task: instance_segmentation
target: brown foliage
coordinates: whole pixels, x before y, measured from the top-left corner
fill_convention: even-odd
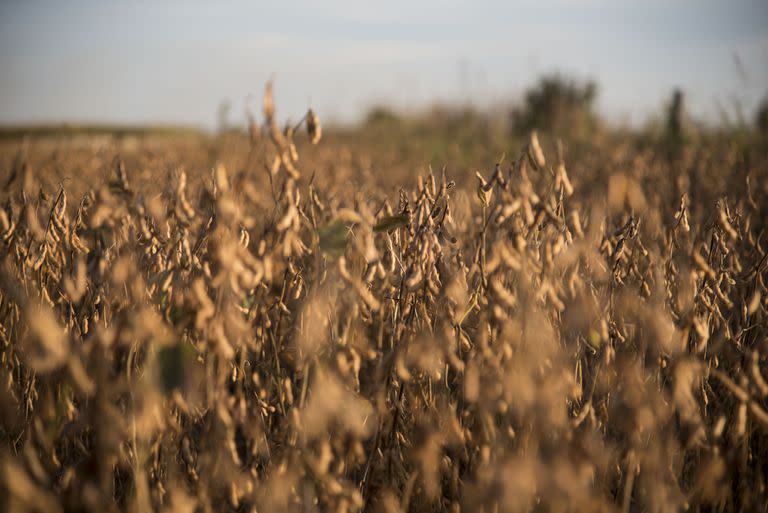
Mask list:
[[[421,173],[411,188],[364,163],[376,160],[321,139],[320,119],[311,110],[305,118],[309,141],[294,127],[279,128],[270,87],[264,97],[265,126],[249,139],[168,143],[115,156],[113,149],[59,148],[51,161],[43,146],[16,157],[21,176],[7,180],[0,217],[0,504],[2,511],[489,511],[764,511],[767,507],[768,414],[765,235],[768,199],[765,153],[722,140],[690,148],[672,163],[648,148],[596,146],[591,157],[566,169],[562,148],[547,156],[548,140],[533,134],[517,159],[497,164],[491,172]],[[74,178],[57,186],[62,168]]]

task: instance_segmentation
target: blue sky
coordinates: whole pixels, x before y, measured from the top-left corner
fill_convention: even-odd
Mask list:
[[[311,104],[323,118],[354,122],[372,105],[385,103],[401,109],[423,108],[433,102],[471,102],[482,107],[516,99],[542,73],[557,70],[600,83],[599,110],[616,122],[640,122],[659,110],[675,85],[685,89],[692,114],[716,122],[721,107],[733,114],[735,101],[750,115],[758,101],[768,93],[768,0],[656,0],[634,1],[585,0],[493,1],[403,1],[371,2],[342,0],[262,2],[172,0],[88,1],[5,0],[0,5],[0,123],[77,121],[134,123],[171,122],[215,127],[217,105],[225,98],[232,100],[232,121],[240,121],[248,95],[259,97],[264,83],[274,76],[278,115],[296,118]]]

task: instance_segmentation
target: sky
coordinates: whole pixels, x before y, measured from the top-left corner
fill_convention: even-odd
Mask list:
[[[544,73],[558,71],[578,79],[594,79],[599,85],[598,110],[613,122],[637,124],[660,112],[675,86],[684,89],[690,115],[714,123],[726,112],[734,118],[739,106],[748,117],[768,92],[768,0],[612,0],[436,1],[392,0],[375,2],[342,0],[265,2],[173,0],[88,1],[0,0],[0,124],[55,122],[173,123],[216,128],[218,107],[225,100],[231,102],[231,122],[242,122],[247,105],[257,112],[264,83],[273,79],[278,117],[296,119],[311,105],[323,119],[350,123],[362,118],[373,105],[388,105],[400,110],[425,108],[434,103],[470,103],[482,108],[513,102]]]

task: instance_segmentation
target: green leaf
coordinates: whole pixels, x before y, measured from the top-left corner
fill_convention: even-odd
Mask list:
[[[602,341],[600,334],[596,330],[590,329],[588,334],[587,341],[592,348],[599,351]]]
[[[399,215],[391,216],[387,216],[381,219],[374,227],[374,232],[382,232],[386,231],[388,232],[400,227],[408,226],[408,217],[404,213]]]
[[[157,353],[156,358],[159,382],[161,390],[166,394],[170,394],[173,390],[183,388],[195,359],[196,353],[193,348],[188,344],[178,343],[171,346],[167,346],[160,349]]]
[[[321,249],[325,252],[333,256],[340,256],[346,248],[347,237],[350,230],[347,225],[341,220],[335,219],[318,228],[319,244]]]

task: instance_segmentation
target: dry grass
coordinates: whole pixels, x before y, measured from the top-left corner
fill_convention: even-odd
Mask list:
[[[20,150],[13,160],[3,156],[0,226],[0,506],[3,511],[201,511],[452,511],[764,511],[768,508],[767,257],[764,237],[768,215],[768,180],[765,147],[714,136],[671,152],[654,145],[601,144],[571,168],[549,138],[532,136],[518,156],[476,173],[407,175],[413,168],[376,169],[377,156],[322,140],[318,116],[310,112],[301,126],[280,129],[267,91],[264,127],[252,126],[250,138],[143,146],[119,153],[113,146]]]

